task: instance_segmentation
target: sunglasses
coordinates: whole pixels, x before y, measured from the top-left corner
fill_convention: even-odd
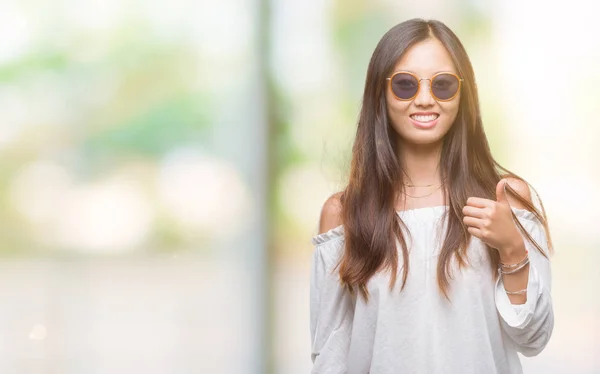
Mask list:
[[[410,72],[400,71],[395,73],[390,77],[386,78],[389,82],[389,87],[393,95],[399,100],[406,101],[414,99],[418,94],[422,80],[430,80],[430,91],[433,97],[438,101],[450,101],[458,94],[463,80],[453,73],[445,72],[436,73],[432,78],[420,78]]]

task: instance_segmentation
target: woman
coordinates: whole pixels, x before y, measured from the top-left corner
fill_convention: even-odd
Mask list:
[[[441,22],[414,19],[399,24],[386,33],[376,47],[368,68],[363,100],[352,157],[350,177],[346,188],[328,199],[322,209],[319,234],[312,239],[315,248],[311,270],[311,324],[313,373],[409,373],[481,373],[522,373],[517,351],[526,356],[536,355],[544,349],[552,333],[554,320],[551,296],[551,277],[548,257],[552,248],[544,208],[524,180],[500,166],[492,157],[482,124],[473,69],[465,50],[455,34]]]

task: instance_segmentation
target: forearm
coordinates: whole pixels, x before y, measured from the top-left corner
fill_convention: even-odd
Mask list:
[[[501,266],[501,273],[512,273],[499,275],[496,283],[495,300],[503,330],[515,345],[517,351],[528,357],[536,355],[542,351],[551,337],[554,325],[554,318],[551,294],[551,288],[552,280],[549,259],[547,255],[551,250],[543,223],[535,217],[533,213],[518,209],[515,213],[525,232],[521,232],[521,238],[507,232],[504,237],[506,244],[496,247],[500,257],[499,261],[507,266]],[[517,295],[512,295],[508,292],[525,291]]]
[[[529,263],[526,266],[514,273],[510,274],[502,274],[502,280],[506,291],[513,292],[523,290],[527,288],[529,276]],[[504,264],[515,264],[524,259],[527,253],[524,242],[521,240],[516,246],[509,248],[500,251],[500,262]],[[519,294],[507,294],[508,297],[512,304],[525,304],[527,300],[527,292]]]

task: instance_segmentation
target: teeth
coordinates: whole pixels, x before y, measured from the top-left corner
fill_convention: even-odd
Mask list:
[[[438,118],[438,115],[434,114],[430,115],[424,115],[426,116],[420,115],[413,115],[410,117],[417,121],[422,122],[430,122]]]

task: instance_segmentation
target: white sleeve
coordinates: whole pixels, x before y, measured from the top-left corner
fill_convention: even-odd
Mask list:
[[[512,305],[505,291],[501,275],[497,281],[495,297],[497,309],[501,318],[501,324],[503,329],[516,345],[519,352],[526,356],[534,356],[538,354],[545,348],[552,334],[554,323],[553,305],[551,295],[551,276],[550,261],[532,244],[523,235],[523,239],[529,253],[530,261],[526,303],[521,305]],[[519,209],[516,213],[517,217],[525,229],[542,248],[547,255],[549,255],[548,245],[543,225],[536,219],[533,213]]]
[[[343,247],[343,237],[330,231],[314,238],[315,249],[312,258],[310,284],[310,325],[312,346],[311,357],[313,364],[312,373],[346,373],[354,312],[353,298],[345,288],[341,287],[337,270],[332,274],[333,269],[336,264],[335,259]]]

